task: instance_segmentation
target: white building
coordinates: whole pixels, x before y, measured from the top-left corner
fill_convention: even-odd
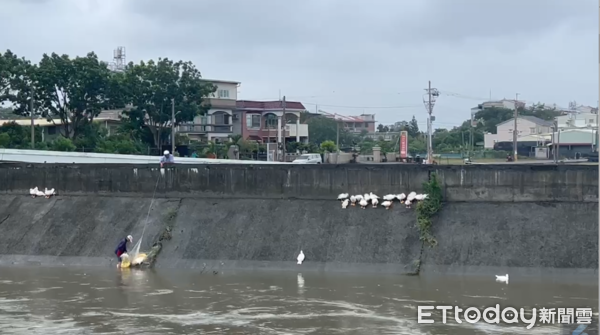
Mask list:
[[[240,83],[235,81],[217,80],[206,79],[204,80],[217,86],[217,90],[205,101],[211,105],[206,115],[196,116],[193,122],[189,123],[181,124],[178,128],[177,132],[187,134],[191,140],[197,140],[204,139],[211,140],[216,139],[223,140],[227,140],[229,136],[233,134],[233,126],[234,112],[236,108],[237,94]]]
[[[517,119],[517,139],[527,136],[529,139],[533,135],[537,135],[550,133],[554,122],[544,120],[533,116],[519,116]],[[484,135],[484,147],[488,149],[493,149],[496,142],[506,142],[513,141],[514,118],[511,119],[503,122],[496,125],[496,134],[491,134],[489,133]]]
[[[515,107],[515,100],[503,99],[501,100],[484,102],[477,107],[477,109],[498,108],[510,109],[514,109]],[[524,108],[525,106],[525,102],[521,101],[517,101],[517,104],[519,108]]]
[[[555,118],[559,128],[594,128],[598,126],[598,113],[569,113],[571,114],[559,116]]]

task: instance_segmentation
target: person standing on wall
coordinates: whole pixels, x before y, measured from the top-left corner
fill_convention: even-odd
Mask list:
[[[174,156],[167,150],[166,149],[160,159],[160,164],[161,168],[164,167],[164,164],[173,164],[175,163],[174,158]]]

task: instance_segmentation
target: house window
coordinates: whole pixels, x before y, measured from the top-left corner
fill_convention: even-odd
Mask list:
[[[277,116],[273,114],[267,114],[266,118],[265,119],[265,128],[271,129],[275,129],[277,128],[278,120]]]
[[[229,90],[218,90],[218,94],[219,98],[229,98]]]
[[[50,126],[47,131],[48,135],[55,135],[57,131],[56,126]]]
[[[254,128],[260,128],[261,116],[259,115],[252,115],[251,123],[251,127]]]
[[[256,114],[247,114],[246,119],[246,126],[247,128],[251,128],[260,129],[261,116]]]
[[[213,115],[213,121],[215,125],[221,125],[230,124],[229,119],[230,115],[227,114],[223,112],[218,112],[214,114]]]
[[[531,127],[530,130],[530,134],[536,134],[536,128],[535,127]]]

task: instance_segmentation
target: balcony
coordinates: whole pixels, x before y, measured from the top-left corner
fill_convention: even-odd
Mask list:
[[[182,124],[177,127],[177,132],[187,134],[197,134],[218,133],[232,133],[232,129],[233,125],[221,124]]]
[[[308,137],[308,125],[306,124],[287,124],[286,126],[286,130],[287,136],[285,137],[294,137],[298,136],[303,137]]]
[[[302,124],[298,125],[294,124],[287,124],[284,131],[283,136],[287,138],[296,138],[297,136],[302,137],[308,137],[308,124]],[[263,138],[269,137],[274,138],[278,136],[278,131],[276,127],[264,127],[262,128],[248,128],[246,131],[248,136],[253,136]]]

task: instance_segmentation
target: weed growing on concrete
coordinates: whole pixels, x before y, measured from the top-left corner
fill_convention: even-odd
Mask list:
[[[174,222],[177,216],[177,209],[171,209],[166,215],[166,219],[165,217],[166,224],[164,229],[162,233],[159,237],[159,242],[165,241],[166,240],[170,240],[172,237],[171,233]]]
[[[417,206],[417,225],[420,232],[420,240],[432,247],[436,245],[437,241],[431,232],[432,219],[441,208],[442,204],[442,191],[435,173],[432,173],[429,181],[423,184],[424,190],[428,197],[424,200],[419,202]]]

